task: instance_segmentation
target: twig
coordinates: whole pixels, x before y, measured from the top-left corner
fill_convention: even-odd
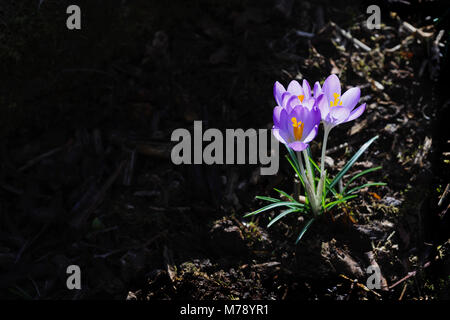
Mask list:
[[[441,206],[447,195],[449,191],[450,184],[447,184],[447,185],[443,193],[440,197],[438,204],[438,206]]]
[[[170,157],[170,154],[172,146],[173,145],[167,144],[144,143],[137,143],[136,145],[137,151],[138,153],[152,157],[166,159]]]
[[[406,291],[407,285],[407,283],[405,283],[405,284],[400,295],[398,300],[400,301],[402,300],[404,295]]]
[[[405,21],[403,21],[402,24],[403,27],[412,33],[416,33],[424,39],[429,38],[433,36],[433,33],[425,32],[424,32],[420,29],[416,28],[409,23]]]
[[[7,191],[17,195],[22,195],[23,193],[23,191],[7,184],[1,184],[0,187]]]
[[[410,272],[404,277],[393,284],[394,285],[389,286],[389,290],[390,290],[411,277],[416,275],[417,271],[417,270]],[[427,268],[432,263],[428,262],[424,264],[422,268]]]
[[[343,274],[339,274],[339,276],[355,284],[362,289],[367,292],[371,292],[372,293],[378,297],[381,297],[381,295],[375,291],[370,289],[364,285],[360,283],[355,279],[356,280],[351,279]]]
[[[421,78],[425,70],[425,66],[426,67],[428,63],[428,59],[424,59],[422,63],[418,73],[418,77]]]
[[[25,165],[18,169],[19,172],[21,172],[33,166],[38,163],[42,160],[53,155],[62,150],[63,146],[60,146],[45,153],[40,155],[37,157],[28,161]]]
[[[353,42],[354,46],[358,49],[360,48],[365,51],[369,53],[372,49],[359,40],[355,38],[347,31],[340,28],[336,23],[332,22],[330,22],[330,25],[336,28],[344,37]]]
[[[19,251],[16,256],[15,262],[13,263],[17,264],[23,255],[23,254],[27,248],[28,249],[32,244],[34,244],[37,239],[46,231],[49,225],[47,222],[42,228],[32,239],[26,241]]]
[[[313,33],[311,33],[299,30],[295,30],[295,34],[298,36],[308,38],[312,38],[316,35]]]
[[[387,52],[394,52],[400,49],[401,49],[402,45],[400,44],[397,45],[391,48],[388,48],[383,51]]]
[[[136,157],[136,150],[132,150],[130,153],[130,157],[128,161],[127,160],[128,164],[125,168],[124,171],[123,184],[126,186],[130,186],[134,170],[135,163]]]
[[[97,155],[103,155],[104,151],[102,140],[101,133],[99,129],[95,129],[93,133],[93,137],[95,149]]]
[[[105,233],[112,231],[118,230],[119,228],[118,226],[114,226],[112,227],[111,227],[95,231],[91,232],[92,233],[87,234],[88,237],[100,234]]]
[[[171,281],[172,282],[174,282],[176,279],[176,269],[174,266],[175,264],[173,260],[173,255],[171,250],[165,245],[163,251],[164,262],[166,266],[166,270],[168,274]]]
[[[70,223],[73,227],[78,228],[81,224],[97,207],[101,202],[109,188],[117,178],[125,164],[125,161],[122,161],[118,167],[112,175],[108,179],[101,188],[94,196],[90,206],[85,210],[74,217]]]

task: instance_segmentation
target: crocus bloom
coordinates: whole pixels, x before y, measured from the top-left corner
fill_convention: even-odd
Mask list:
[[[332,74],[325,81],[322,88],[320,88],[320,84],[316,82],[314,86],[314,95],[317,99],[317,104],[320,110],[322,119],[324,123],[325,128],[330,129],[335,126],[355,119],[362,115],[367,104],[363,104],[356,108],[355,108],[360,98],[360,89],[357,87],[350,88],[341,97],[341,87],[339,79],[336,75]]]
[[[308,147],[308,143],[316,137],[321,118],[320,111],[316,105],[313,105],[310,109],[308,106],[298,105],[291,108],[284,108],[280,106],[275,107],[273,113],[273,119],[274,123],[273,132],[274,136],[282,143],[296,151],[302,151]]]
[[[311,89],[309,83],[304,79],[302,86],[297,80],[292,80],[289,84],[287,90],[285,89],[283,85],[278,82],[274,83],[274,96],[278,106],[285,108],[291,109],[297,105],[301,104],[306,105],[310,110],[314,104],[313,98],[311,94]]]

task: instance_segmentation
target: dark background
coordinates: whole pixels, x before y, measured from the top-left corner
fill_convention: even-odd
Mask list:
[[[1,1],[0,15],[0,297],[29,299],[66,298],[177,298],[193,299],[214,298],[345,298],[358,299],[371,294],[349,290],[350,284],[337,275],[342,272],[319,269],[321,244],[336,239],[361,265],[372,240],[384,242],[394,230],[393,243],[378,260],[390,285],[438,255],[438,246],[446,243],[444,256],[411,284],[404,298],[448,298],[448,239],[449,217],[445,210],[448,200],[438,208],[438,201],[448,183],[447,128],[448,113],[447,50],[449,11],[445,1],[379,1],[384,29],[375,32],[365,28],[367,1],[66,1]],[[361,86],[363,100],[369,107],[359,120],[334,129],[329,142],[330,149],[346,142],[348,146],[333,151],[334,173],[366,141],[375,135],[381,136],[355,170],[381,165],[385,168],[371,180],[389,182],[387,187],[367,191],[349,207],[360,225],[389,222],[394,226],[368,235],[361,243],[348,231],[325,222],[311,230],[309,242],[300,248],[293,244],[302,222],[292,218],[284,226],[266,231],[267,215],[249,223],[241,215],[260,206],[254,195],[273,195],[274,186],[293,193],[292,173],[282,155],[279,174],[271,177],[258,176],[258,166],[173,166],[170,160],[171,132],[178,127],[191,129],[194,120],[203,120],[203,128],[271,128],[273,102],[272,87],[276,80],[286,85],[293,78],[323,81],[333,71],[346,86]],[[445,30],[439,62],[431,49],[432,40],[408,33],[391,13],[415,26],[434,33]],[[65,267],[77,263],[83,271],[83,290],[74,292],[65,289]],[[66,27],[66,7],[72,3],[81,6],[83,30],[69,31]],[[338,34],[330,20],[376,50],[366,53]],[[402,285],[382,294],[385,299],[398,299]],[[313,38],[297,36],[295,30],[315,33]],[[311,148],[317,158],[321,139]],[[399,43],[403,44],[400,50],[388,52]],[[432,140],[431,148],[424,147],[428,138]],[[311,254],[311,261],[298,261]],[[281,262],[275,268],[269,262]]]

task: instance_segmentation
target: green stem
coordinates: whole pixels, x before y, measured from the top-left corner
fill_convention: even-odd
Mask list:
[[[300,172],[305,183],[305,186],[308,182],[309,183],[308,177],[306,176],[305,169],[303,163],[302,156],[301,158],[300,152],[296,152],[299,166],[300,168]]]
[[[331,129],[331,128],[325,125],[324,128],[324,134],[322,147],[321,162],[320,171],[321,169],[321,176],[323,175],[325,162],[325,157],[327,145],[328,136]]]
[[[310,203],[312,211],[315,216],[319,215],[320,211],[320,202],[318,202],[316,195],[312,188],[311,184],[308,177],[306,175],[305,169],[303,164],[303,160],[301,155],[300,152],[297,152],[297,156],[300,169],[300,172],[305,183],[306,194]]]
[[[312,186],[313,192],[315,192],[315,183],[313,175],[313,173],[310,161],[309,160],[309,156],[307,151],[306,149],[302,151],[303,155],[306,165],[306,169],[311,186]]]

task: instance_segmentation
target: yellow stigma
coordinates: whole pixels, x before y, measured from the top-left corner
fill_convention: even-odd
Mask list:
[[[291,121],[292,121],[294,137],[296,141],[300,141],[302,137],[304,125],[304,123],[300,121],[297,122],[297,119],[294,117],[292,117]]]
[[[342,101],[339,100],[339,97],[340,95],[336,93],[333,93],[334,101],[330,101],[330,107],[339,106],[337,105],[342,105]]]
[[[305,95],[299,95],[298,98],[301,102],[303,102],[304,96]]]

